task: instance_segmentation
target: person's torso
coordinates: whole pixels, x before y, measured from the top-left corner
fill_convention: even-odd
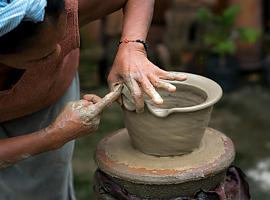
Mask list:
[[[6,121],[33,113],[52,104],[64,94],[73,79],[79,63],[79,36],[78,13],[78,0],[66,0],[67,26],[65,37],[60,44],[62,52],[58,58],[50,58],[30,68],[24,69],[19,69],[11,68],[0,63],[0,122]]]

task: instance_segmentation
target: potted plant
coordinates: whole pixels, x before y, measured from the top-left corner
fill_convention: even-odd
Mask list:
[[[239,73],[240,68],[239,63],[235,55],[237,51],[237,42],[242,42],[255,43],[260,35],[259,31],[251,28],[239,27],[235,26],[235,21],[237,16],[240,11],[240,5],[232,5],[224,10],[221,14],[217,14],[206,8],[203,8],[199,10],[197,15],[199,23],[202,25],[202,46],[204,53],[206,56],[206,72],[208,77],[213,79],[219,83],[223,87],[224,91],[230,91],[234,89],[237,84]]]

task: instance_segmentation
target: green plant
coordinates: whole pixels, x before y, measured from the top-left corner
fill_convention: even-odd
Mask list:
[[[204,8],[200,9],[197,14],[197,17],[199,21],[204,27],[202,38],[204,47],[209,51],[209,53],[217,54],[221,56],[232,55],[236,52],[237,48],[236,42],[237,40],[246,42],[251,43],[255,43],[260,35],[259,31],[251,28],[241,27],[240,28],[235,26],[235,20],[240,11],[240,5],[232,5],[226,9],[220,14],[214,14],[211,10]]]

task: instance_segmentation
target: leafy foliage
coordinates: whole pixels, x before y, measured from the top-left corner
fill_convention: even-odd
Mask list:
[[[212,53],[224,56],[227,55],[231,55],[235,53],[237,49],[236,42],[238,40],[250,43],[256,42],[260,34],[257,30],[250,28],[242,27],[238,29],[235,25],[235,20],[240,11],[240,5],[233,5],[225,9],[223,13],[219,14],[214,14],[211,10],[204,8],[200,9],[197,14],[197,18],[204,28],[203,35],[203,42],[208,51]]]

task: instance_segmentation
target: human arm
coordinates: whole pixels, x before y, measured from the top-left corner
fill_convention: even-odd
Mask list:
[[[159,80],[161,79],[176,80],[184,80],[187,78],[183,75],[167,72],[162,70],[148,60],[146,51],[143,44],[135,42],[122,42],[119,46],[108,80],[110,88],[114,88],[114,84],[124,82],[128,88],[134,100],[137,112],[143,112],[144,102],[143,93],[145,93],[157,104],[162,104],[163,100],[154,88],[162,88],[170,92],[174,92],[177,89],[172,85]],[[130,40],[141,40],[145,41],[147,36],[148,30],[150,26],[152,18],[154,5],[154,0],[128,0],[124,7],[124,14],[123,27],[121,41]]]
[[[80,110],[87,107],[87,105],[92,106],[90,102],[91,101],[81,100],[75,102],[71,102],[67,104],[59,115],[52,124],[45,128],[29,134],[21,136],[8,138],[0,140],[0,168],[4,168],[14,164],[19,161],[41,153],[57,149],[63,146],[67,142],[82,136],[88,133],[94,131],[98,127],[99,117],[98,115],[88,121],[92,123],[87,123],[86,118],[82,115]]]
[[[0,168],[4,168],[8,166],[12,165],[19,161],[38,154],[44,152],[53,150],[62,147],[66,143],[74,139],[81,137],[90,133],[96,130],[98,126],[100,119],[100,114],[105,107],[116,99],[117,99],[120,94],[120,87],[119,89],[107,95],[102,99],[94,95],[85,95],[83,100],[71,102],[66,105],[62,111],[51,125],[41,130],[21,136],[4,139],[0,139]]]
[[[146,52],[142,44],[134,42],[127,43],[122,43],[119,47],[111,70],[108,78],[108,82],[111,89],[118,83],[125,83],[127,87],[128,87],[135,102],[137,112],[142,112],[144,105],[143,93],[146,93],[156,104],[160,104],[164,101],[156,91],[154,87],[163,88],[173,93],[177,89],[173,85],[160,81],[160,79],[177,80],[186,80],[185,76],[179,74],[171,73],[165,71],[156,66],[148,60]],[[79,0],[79,20],[81,26],[115,11],[123,7],[124,18],[123,21],[123,27],[121,40],[135,40],[139,39],[145,41],[152,18],[154,5],[155,0],[117,0],[113,1],[105,0],[101,2],[96,0],[91,1],[85,0]]]
[[[99,19],[105,16],[123,8],[127,1],[128,0],[102,0],[104,1],[96,0],[90,0],[92,1],[86,0],[78,0],[79,4],[79,23],[80,27],[82,27],[87,24],[97,19]]]

